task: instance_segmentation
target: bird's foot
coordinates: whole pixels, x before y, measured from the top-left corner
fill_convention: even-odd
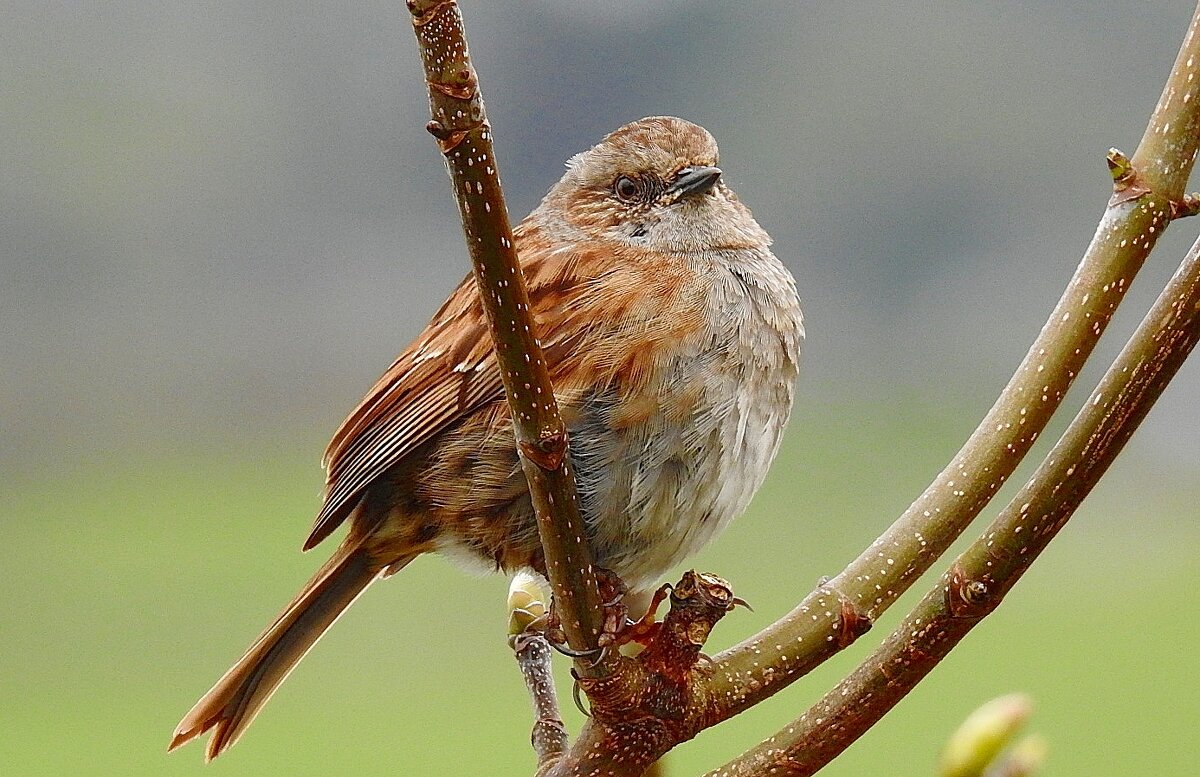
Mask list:
[[[552,601],[548,612],[530,624],[528,630],[541,633],[550,647],[561,654],[574,659],[589,659],[596,663],[602,656],[605,648],[601,647],[590,650],[575,650],[569,647],[565,633],[561,626],[561,622]]]
[[[599,648],[595,650],[577,651],[569,647],[553,601],[544,620],[542,628],[548,642],[555,650],[571,658],[587,658],[597,662],[607,649],[633,643],[647,646],[653,641],[662,626],[656,620],[657,609],[672,591],[672,585],[666,582],[654,592],[645,614],[635,621],[630,619],[628,607],[625,602],[627,586],[614,572],[598,567],[596,576],[603,612],[602,628],[598,640]]]
[[[636,643],[644,647],[648,646],[657,636],[661,628],[661,623],[656,621],[656,613],[658,608],[670,593],[673,587],[670,583],[664,583],[654,593],[644,614],[636,621],[626,621],[625,625],[616,635],[616,644],[621,645],[632,643]]]
[[[622,636],[629,626],[628,607],[624,600],[628,589],[622,579],[611,571],[603,568],[597,568],[596,577],[603,615],[602,626],[598,641],[601,647],[623,644]]]

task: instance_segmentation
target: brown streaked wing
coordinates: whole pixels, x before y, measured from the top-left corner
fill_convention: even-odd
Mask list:
[[[423,333],[394,362],[335,433],[323,457],[327,472],[325,500],[303,549],[310,549],[332,533],[355,507],[364,488],[418,446],[461,417],[502,395],[502,385],[473,283],[469,276],[454,292]]]
[[[430,353],[439,347],[430,343],[436,339],[446,343],[448,330],[458,331],[458,327],[450,327],[451,322],[459,321],[459,327],[471,325],[471,314],[476,313],[476,323],[483,327],[482,314],[476,300],[471,274],[464,278],[434,315],[425,330],[394,361],[358,405],[342,423],[327,446],[321,464],[329,469],[334,461],[345,454],[347,446],[395,401],[397,392],[407,394],[414,393],[416,387],[421,385],[421,377],[436,371],[431,364],[422,370],[418,368],[422,362],[414,362],[414,355],[422,353]],[[458,344],[460,351],[470,338],[463,336]]]
[[[494,351],[472,276],[468,276],[455,290],[421,335],[401,354],[334,434],[323,459],[327,471],[325,500],[303,549],[310,549],[331,534],[355,508],[364,489],[406,455],[461,418],[504,396]],[[544,354],[552,371],[576,346],[590,319],[572,317],[571,308],[585,288],[577,271],[581,258],[573,252],[523,262],[533,310],[539,312]]]

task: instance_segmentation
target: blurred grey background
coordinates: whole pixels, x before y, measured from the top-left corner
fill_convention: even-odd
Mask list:
[[[330,431],[467,269],[454,209],[436,149],[425,133],[425,90],[401,3],[116,2],[9,5],[0,33],[0,413],[2,466],[33,471],[134,446],[169,449],[314,426]],[[878,400],[896,392],[912,392],[932,402],[989,403],[1035,333],[1090,236],[1107,193],[1104,150],[1135,148],[1191,11],[1188,3],[782,3],[626,2],[467,2],[470,41],[483,81],[513,218],[524,215],[559,175],[563,161],[624,122],[656,112],[684,116],[709,128],[719,140],[728,178],[767,228],[800,284],[810,328],[802,397]],[[1200,371],[1190,365],[1134,442],[1135,452],[1170,465],[1200,460],[1200,414],[1193,409]],[[1174,264],[1185,223],[1146,273],[1159,278]],[[1153,290],[1145,280],[1136,285],[1126,313],[1136,319]]]
[[[526,701],[501,643],[503,580],[472,580],[425,558],[360,603],[306,662],[231,756],[201,773],[199,747],[164,758],[170,727],[319,562],[296,554],[320,492],[319,454],[330,433],[469,268],[440,156],[426,132],[425,86],[402,2],[14,1],[0,15],[0,522],[10,533],[0,614],[0,761],[25,774],[327,774],[327,757],[353,773],[491,773],[528,773]],[[570,156],[641,115],[676,114],[706,126],[719,140],[726,177],[768,231],[799,282],[809,329],[797,413],[779,465],[750,513],[695,563],[731,578],[758,609],[721,627],[717,649],[759,629],[866,545],[950,457],[1007,380],[1078,262],[1109,196],[1106,149],[1134,151],[1194,9],[1188,2],[489,2],[462,0],[514,221],[534,206]],[[1060,773],[1183,773],[1190,767],[1200,687],[1187,645],[1200,638],[1186,613],[1199,593],[1195,547],[1200,539],[1200,365],[1191,360],[1097,492],[1006,605],[830,774],[924,774],[951,727],[988,695],[1023,689],[1033,694]],[[677,754],[692,772],[714,766],[781,726],[887,633],[887,622],[828,670]],[[1169,229],[1062,411],[1070,417],[1166,280],[1200,227],[1190,219]]]

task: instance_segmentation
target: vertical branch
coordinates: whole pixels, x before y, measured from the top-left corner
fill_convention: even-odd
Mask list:
[[[568,454],[567,432],[556,403],[529,304],[529,299],[517,256],[478,80],[469,56],[461,13],[454,0],[410,0],[408,4],[428,86],[432,119],[428,125],[447,163],[478,287],[494,343],[523,468],[529,484],[556,610],[570,646],[577,651],[595,650],[601,626],[600,603]],[[580,661],[579,671],[589,671],[592,665]]]
[[[539,632],[517,635],[513,642],[514,653],[522,674],[526,681],[534,712],[534,722],[531,739],[539,767],[547,766],[561,756],[568,746],[568,735],[559,713],[557,697],[551,665],[552,651],[546,638]]]

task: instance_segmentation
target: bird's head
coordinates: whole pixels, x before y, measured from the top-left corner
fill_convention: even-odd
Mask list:
[[[560,218],[592,240],[609,240],[669,253],[766,246],[770,240],[722,179],[716,141],[705,128],[674,117],[648,117],[616,129],[595,146],[569,159],[566,173],[538,208],[545,215]]]

